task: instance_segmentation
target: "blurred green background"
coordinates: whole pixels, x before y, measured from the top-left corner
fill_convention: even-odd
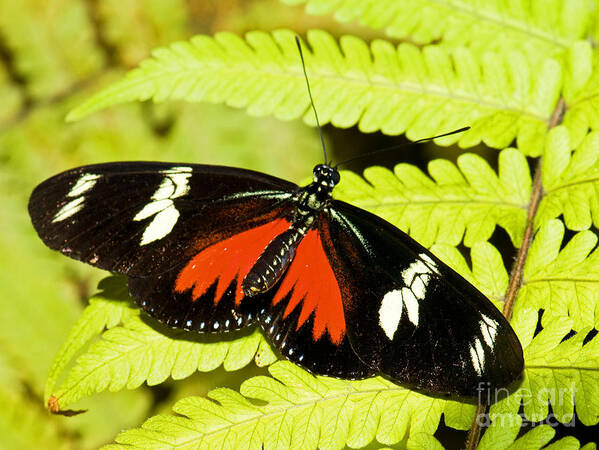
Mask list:
[[[47,414],[42,401],[44,381],[53,358],[104,273],[64,257],[45,248],[30,225],[26,207],[31,189],[45,178],[73,166],[106,161],[139,159],[213,163],[251,168],[296,181],[310,177],[312,166],[322,158],[317,132],[298,121],[286,123],[270,118],[253,118],[240,111],[219,105],[172,103],[157,106],[147,103],[113,108],[74,124],[65,124],[64,115],[87,96],[116,79],[149,55],[150,49],[200,33],[210,34],[223,30],[241,33],[254,29],[290,28],[302,34],[309,28],[324,28],[336,35],[351,31],[370,39],[374,32],[339,25],[328,18],[307,17],[300,7],[288,7],[274,0],[235,1],[179,0],[0,0],[0,267],[0,447],[10,449],[94,448],[111,441],[121,429],[139,425],[146,417],[168,408],[176,399],[193,394],[200,395],[216,385],[235,386],[259,369],[251,368],[232,374],[221,370],[153,388],[99,395],[77,406],[89,412],[70,418]],[[360,150],[352,144],[353,153]]]

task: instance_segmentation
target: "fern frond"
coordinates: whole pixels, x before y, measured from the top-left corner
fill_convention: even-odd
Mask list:
[[[572,329],[573,319],[566,317],[559,317],[550,322],[533,338],[537,322],[537,311],[531,308],[518,311],[511,323],[518,334],[524,350],[525,364],[524,380],[519,388],[508,397],[497,402],[490,410],[491,419],[505,417],[516,414],[522,402],[526,418],[534,422],[546,420],[551,405],[554,418],[561,423],[569,423],[573,417],[576,404],[576,418],[586,425],[595,425],[599,420],[599,340],[596,336],[584,343],[590,328],[582,329],[572,337],[565,339]]]
[[[360,24],[376,29],[384,29],[389,36],[402,39],[408,38],[416,43],[425,44],[440,40],[449,47],[468,46],[478,52],[516,48],[524,50],[532,57],[543,55],[556,55],[562,53],[575,41],[586,37],[591,27],[591,12],[587,3],[574,0],[548,0],[535,1],[519,0],[508,2],[481,2],[470,0],[457,0],[440,2],[431,0],[380,0],[368,2],[357,0],[282,0],[289,5],[306,4],[307,13],[317,15],[333,13],[336,20],[343,22],[358,20]]]
[[[141,319],[139,313],[122,315],[120,324],[102,333],[101,339],[91,344],[78,359],[74,367],[69,370],[65,380],[53,393],[52,398],[54,409],[59,410],[83,398],[105,390],[114,392],[125,389],[135,389],[145,382],[149,385],[155,385],[161,383],[170,376],[174,379],[183,379],[198,371],[212,371],[222,364],[227,371],[237,370],[247,365],[258,355],[257,363],[264,365],[272,363],[276,357],[258,330],[240,337],[226,339],[222,336],[191,336],[183,331],[177,331],[158,325],[154,328]]]
[[[444,138],[440,142],[447,144],[457,141],[464,147],[475,145],[482,140],[491,147],[504,148],[517,136],[519,149],[530,155],[540,155],[539,139],[544,133],[561,88],[561,68],[557,61],[548,58],[533,68],[522,53],[513,52],[506,56],[487,54],[478,57],[467,49],[460,48],[450,53],[438,46],[430,46],[420,50],[413,45],[403,44],[396,48],[385,41],[375,41],[369,48],[361,39],[351,36],[341,37],[340,46],[324,31],[312,31],[307,36],[313,52],[306,51],[306,62],[316,105],[322,123],[331,123],[338,127],[348,127],[357,123],[363,132],[381,131],[387,134],[406,133],[411,140],[470,125],[472,129],[465,133]],[[272,115],[287,120],[303,116],[306,122],[314,125],[313,115],[308,111],[308,100],[293,33],[285,29],[271,33],[249,32],[244,39],[229,33],[218,33],[215,37],[197,36],[188,42],[180,42],[153,52],[153,58],[144,61],[124,79],[93,96],[69,114],[69,119],[74,120],[106,107],[128,101],[152,99],[157,102],[173,99],[214,102],[247,109],[253,115]]]
[[[430,179],[412,164],[400,164],[395,167],[395,174],[381,167],[372,167],[365,170],[364,175],[365,180],[351,172],[344,172],[340,183],[335,192],[336,197],[377,214],[409,234],[420,243],[428,247],[434,243],[459,244],[464,236],[464,244],[470,247],[476,242],[488,240],[497,225],[505,229],[515,246],[519,247],[526,224],[526,217],[531,186],[530,172],[525,157],[515,149],[505,149],[499,155],[499,170],[497,175],[482,158],[473,154],[463,154],[458,158],[457,166],[446,160],[435,160],[429,163]]]
[[[363,447],[375,439],[382,444],[391,445],[406,437],[423,433],[430,436],[436,429],[446,401],[429,397],[399,387],[381,378],[373,378],[361,381],[345,381],[322,377],[315,377],[284,360],[269,367],[273,378],[263,376],[251,378],[243,383],[239,393],[229,389],[217,389],[208,393],[208,398],[195,397],[185,398],[174,405],[173,410],[177,416],[161,415],[150,418],[140,428],[122,432],[115,441],[122,445],[114,448],[164,448],[184,444],[196,448],[312,448],[335,449],[347,445],[354,448]]]
[[[109,329],[118,325],[121,321],[124,315],[137,315],[137,310],[131,307],[125,279],[121,276],[112,276],[101,281],[98,287],[101,291],[90,299],[90,304],[83,312],[77,322],[73,327],[63,345],[55,357],[49,372],[44,391],[44,401],[47,403],[55,387],[57,380],[73,357],[94,337],[100,334],[105,328]]]
[[[573,330],[579,330],[599,325],[599,251],[594,250],[597,243],[597,236],[589,230],[579,232],[560,250],[564,236],[564,224],[558,220],[551,220],[542,226],[536,236],[530,249],[524,272],[523,282],[515,306],[515,311],[526,308],[544,309],[542,324],[547,325],[561,316],[571,317],[573,321]]]
[[[599,180],[597,173],[599,169],[599,132],[590,132],[572,154],[571,149],[569,134],[565,127],[557,127],[550,132],[545,149],[542,170],[545,195],[540,204],[535,221],[537,227],[551,219],[563,215],[566,226],[573,230],[582,230],[587,229],[592,225],[599,227],[599,198],[598,194]]]

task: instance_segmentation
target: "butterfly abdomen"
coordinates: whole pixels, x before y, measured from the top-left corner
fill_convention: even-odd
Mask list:
[[[274,238],[266,247],[252,268],[243,280],[242,289],[245,295],[249,297],[254,296],[269,290],[279,281],[294,258],[297,247],[308,230],[307,224],[303,223],[298,225],[294,224],[287,230]]]

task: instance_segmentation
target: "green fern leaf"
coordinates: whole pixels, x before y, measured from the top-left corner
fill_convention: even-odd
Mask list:
[[[365,180],[351,172],[344,172],[340,183],[335,192],[336,197],[377,214],[406,232],[419,242],[427,247],[435,242],[456,245],[463,240],[466,246],[489,239],[497,224],[503,227],[510,236],[515,246],[519,246],[526,224],[527,205],[530,197],[531,181],[527,161],[521,153],[513,149],[506,149],[499,154],[499,171],[497,175],[479,155],[463,154],[457,160],[458,167],[446,160],[434,160],[429,165],[429,172],[432,180],[415,167],[408,164],[400,164],[395,167],[395,174],[381,167],[370,167],[364,173]]]
[[[423,433],[417,433],[415,434],[411,434],[407,442],[406,447],[412,450],[440,450],[444,449],[441,443],[433,436],[429,434]]]
[[[574,330],[579,330],[599,324],[599,251],[592,251],[597,243],[597,236],[590,231],[579,232],[560,250],[565,232],[563,223],[557,220],[553,220],[546,223],[538,232],[530,249],[524,272],[524,279],[515,304],[515,311],[526,308],[544,309],[543,324],[547,325],[561,316],[572,317]]]
[[[102,280],[98,286],[101,292],[90,299],[90,303],[71,330],[66,340],[54,359],[47,378],[44,393],[44,402],[48,401],[55,387],[57,380],[73,357],[94,337],[98,335],[106,328],[112,328],[119,324],[125,314],[131,315],[136,314],[136,310],[130,307],[129,298],[123,277],[113,276]]]
[[[504,449],[509,447],[515,440],[521,428],[522,419],[518,414],[502,415],[500,420],[493,412],[492,408],[489,416],[491,420],[491,423],[486,430],[479,443],[478,450],[497,449]]]
[[[597,446],[596,443],[592,442],[590,442],[581,447],[582,450],[596,450]]]
[[[490,413],[491,421],[494,417],[510,423],[510,415],[517,414],[522,402],[524,409],[524,415],[530,420],[536,422],[547,418],[550,403],[555,419],[562,423],[568,423],[572,420],[576,403],[577,419],[586,425],[595,425],[599,420],[599,374],[597,370],[599,362],[599,341],[596,337],[583,344],[590,328],[583,329],[570,338],[563,340],[572,329],[573,321],[566,317],[560,317],[547,324],[539,334],[533,338],[537,322],[537,311],[533,309],[524,309],[515,314],[512,324],[518,335],[523,346],[525,359],[525,369],[524,380],[518,389],[508,397],[499,401],[492,406]]]
[[[512,450],[559,449],[575,450],[580,448],[580,444],[578,440],[570,436],[559,440],[551,444],[547,445],[554,437],[556,432],[550,425],[544,424],[535,427],[516,439],[520,431],[522,420],[518,414],[496,418],[486,430],[478,446],[478,450],[484,450],[488,449],[499,450],[507,449]]]
[[[514,443],[509,446],[510,450],[528,450],[545,448],[548,443],[555,435],[556,431],[549,425],[541,425],[536,427],[517,439]]]
[[[62,409],[81,399],[105,390],[114,391],[125,389],[135,389],[145,382],[149,385],[161,384],[166,378],[181,379],[187,377],[196,371],[212,371],[222,364],[226,371],[236,370],[250,363],[259,349],[261,364],[272,363],[276,358],[258,330],[227,339],[220,336],[216,339],[212,336],[191,336],[187,333],[158,325],[150,326],[141,319],[138,312],[121,315],[120,324],[102,333],[101,339],[91,345],[78,359],[74,367],[69,370],[66,378],[52,395],[55,409]],[[78,342],[82,323],[78,323],[72,334],[75,340],[69,348],[75,347]],[[98,308],[91,305],[89,315],[93,313]]]
[[[444,413],[444,421],[447,426],[459,430],[468,430],[472,425],[472,424],[476,410],[476,406],[470,403],[467,403],[454,400],[447,400],[445,404]]]
[[[599,151],[599,132],[592,132],[587,135],[575,151],[571,154],[569,134],[565,127],[556,127],[548,136],[544,154],[542,170],[545,195],[541,202],[535,220],[536,227],[562,214],[566,225],[571,230],[587,230],[591,225],[599,226],[599,204],[597,172],[599,168]]]
[[[380,130],[388,134],[399,134],[405,131],[411,140],[469,125],[473,128],[466,133],[445,138],[439,141],[448,144],[459,140],[461,146],[471,146],[483,141],[491,147],[504,148],[517,136],[520,150],[529,155],[540,155],[539,139],[543,135],[559,95],[562,75],[560,65],[554,59],[545,59],[533,68],[523,54],[515,52],[502,56],[488,53],[478,57],[463,47],[450,53],[435,45],[422,49],[403,43],[397,49],[385,41],[374,41],[370,48],[358,37],[346,36],[341,39],[341,49],[330,35],[322,31],[312,31],[307,36],[314,53],[306,51],[306,61],[316,105],[322,122],[345,128],[357,124],[364,133]],[[157,102],[173,99],[214,102],[247,109],[253,115],[273,115],[286,120],[304,116],[305,121],[314,125],[313,115],[308,112],[308,100],[292,31],[281,30],[271,33],[249,32],[244,40],[230,33],[218,33],[215,37],[197,36],[188,42],[180,42],[153,52],[153,58],[146,60],[123,80],[98,93],[70,113],[68,119],[74,120],[106,107],[128,101],[152,99]]]
[[[425,396],[399,387],[381,378],[350,382],[323,377],[315,377],[288,362],[277,362],[269,368],[273,377],[253,377],[242,384],[240,393],[224,388],[211,391],[207,398],[193,397],[183,399],[174,405],[173,410],[178,416],[160,415],[149,419],[139,428],[123,432],[115,440],[126,448],[163,448],[184,444],[191,447],[248,448],[342,448],[346,445],[353,447],[362,447],[374,439],[386,445],[391,445],[406,437],[423,433],[430,436],[438,425],[445,401]],[[430,438],[418,436],[418,442],[431,442]],[[250,400],[262,401],[262,407]]]
[[[581,448],[580,443],[575,437],[571,436],[567,436],[554,442],[544,447],[545,449],[554,450],[577,450]],[[595,443],[590,443],[582,447],[589,450],[597,448]]]
[[[221,407],[206,399],[188,399],[184,410],[181,403],[175,405],[174,411],[186,417],[157,416],[151,419],[139,429],[127,431],[116,439],[119,444],[143,448],[154,446],[158,448],[183,442],[201,445],[235,446],[252,436],[250,448],[264,446],[300,448],[308,447],[339,448],[344,446],[363,447],[374,439],[381,443],[390,445],[400,441],[408,434],[424,433],[430,435],[437,428],[441,413],[445,414],[445,423],[454,428],[466,430],[471,426],[475,411],[475,405],[451,400],[440,400],[407,390],[380,378],[351,382],[323,377],[314,377],[289,362],[277,362],[269,368],[276,381],[267,377],[252,378],[243,384],[241,392],[243,396],[269,403],[266,407],[253,406],[248,413],[246,400],[229,390],[224,398],[209,394],[209,398],[218,401]],[[455,248],[447,245],[438,245],[432,248],[444,257],[449,255],[450,263],[482,289],[498,297],[502,296],[507,286],[507,274],[499,252],[487,242],[475,244],[472,249],[472,270],[469,269],[464,259]],[[420,436],[414,439],[414,446],[434,443],[430,437]],[[229,395],[243,401],[244,409],[230,399]],[[201,408],[204,412],[200,415],[196,408]],[[225,412],[221,406],[229,406]]]
[[[563,1],[559,0],[495,2],[478,2],[470,0],[458,0],[443,2],[428,0],[385,0],[365,3],[358,0],[282,0],[289,5],[305,4],[307,13],[317,15],[333,13],[338,22],[347,22],[358,20],[360,24],[376,29],[384,29],[389,36],[402,39],[408,38],[416,43],[425,44],[440,40],[448,47],[467,46],[478,52],[514,48],[526,50],[532,58],[541,55],[554,55],[562,53],[578,39],[584,39],[592,26],[588,3],[576,0]]]

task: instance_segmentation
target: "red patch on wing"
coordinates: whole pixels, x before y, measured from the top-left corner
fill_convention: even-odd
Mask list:
[[[175,283],[175,291],[180,293],[193,288],[192,295],[193,300],[197,300],[218,280],[214,301],[215,305],[219,302],[226,290],[234,279],[236,279],[235,305],[239,305],[244,295],[242,289],[242,282],[261,254],[273,238],[289,228],[290,222],[284,219],[277,219],[265,224],[234,235],[224,240],[205,248],[192,258],[179,274]]]
[[[273,299],[273,304],[277,304],[291,292],[290,298],[282,317],[286,317],[302,302],[300,315],[298,319],[297,330],[303,325],[314,311],[313,334],[314,341],[318,340],[327,330],[332,343],[339,345],[345,333],[345,321],[341,294],[337,280],[322,246],[321,240],[317,230],[310,230],[302,240],[297,248],[295,256],[286,273],[279,289]]]

